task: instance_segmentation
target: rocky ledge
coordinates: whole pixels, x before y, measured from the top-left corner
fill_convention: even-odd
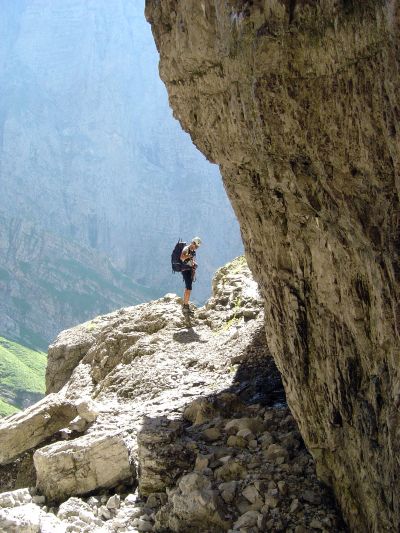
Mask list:
[[[345,531],[329,492],[317,481],[314,462],[305,447],[295,422],[286,405],[280,376],[265,344],[263,302],[243,258],[239,258],[218,271],[213,282],[213,295],[203,308],[195,309],[191,325],[182,316],[180,299],[174,295],[106,315],[61,333],[49,350],[48,396],[22,413],[4,419],[0,427],[0,487],[4,492],[0,494],[0,532],[133,532],[137,531],[208,532],[238,531],[245,533],[268,531],[306,532],[313,531]]]

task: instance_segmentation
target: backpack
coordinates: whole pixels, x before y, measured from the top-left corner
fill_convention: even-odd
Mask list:
[[[171,257],[171,261],[172,271],[175,272],[181,272],[183,264],[180,258],[183,249],[186,245],[186,242],[179,240],[176,244],[172,252]]]

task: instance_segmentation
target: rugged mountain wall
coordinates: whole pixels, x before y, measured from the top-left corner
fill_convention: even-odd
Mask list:
[[[159,294],[135,283],[127,276],[115,267],[105,255],[56,236],[31,223],[15,218],[9,218],[0,213],[0,332],[6,337],[19,341],[26,346],[47,350],[49,344],[63,327],[75,325],[81,321],[125,305],[130,305],[149,300]]]
[[[195,296],[203,302],[209,295],[214,270],[243,251],[238,225],[223,188],[217,167],[210,165],[171,116],[165,89],[159,78],[157,68],[158,57],[149,27],[143,15],[144,0],[102,0],[49,2],[45,0],[0,0],[0,32],[2,36],[0,55],[0,187],[0,209],[13,216],[27,220],[70,241],[107,254],[118,268],[129,274],[136,282],[148,287],[163,287],[162,294],[171,290],[180,291],[183,286],[180,276],[171,277],[170,252],[178,238],[189,239],[198,234],[205,239]],[[73,324],[65,322],[62,329]]]
[[[239,220],[248,260],[265,298],[267,340],[285,382],[288,400],[309,449],[317,461],[319,477],[331,485],[353,531],[395,531],[400,521],[399,492],[399,418],[400,378],[398,362],[399,344],[399,169],[399,42],[400,10],[398,1],[369,0],[358,2],[347,0],[294,1],[256,0],[203,1],[146,0],[146,11],[160,54],[160,74],[167,87],[174,114],[202,152],[220,166],[228,193]]]

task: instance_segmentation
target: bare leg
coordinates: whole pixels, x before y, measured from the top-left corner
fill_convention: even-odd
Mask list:
[[[191,291],[187,289],[185,289],[184,294],[183,302],[186,306],[189,302]]]

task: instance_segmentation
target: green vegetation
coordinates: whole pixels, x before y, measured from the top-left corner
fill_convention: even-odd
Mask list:
[[[229,274],[235,274],[240,273],[243,269],[247,267],[247,262],[245,256],[239,256],[232,261],[229,266]]]
[[[25,406],[32,400],[36,400],[45,394],[45,380],[46,354],[26,347],[2,337],[0,337],[0,413],[2,416],[12,413],[13,409]]]
[[[19,409],[11,405],[4,401],[0,398],[0,418],[6,416],[19,412]]]
[[[238,315],[241,309],[242,301],[240,297],[238,296],[235,300],[234,302],[233,315],[228,321],[223,324],[217,329],[215,330],[214,334],[219,334],[227,332],[230,328],[239,323],[239,319]]]

